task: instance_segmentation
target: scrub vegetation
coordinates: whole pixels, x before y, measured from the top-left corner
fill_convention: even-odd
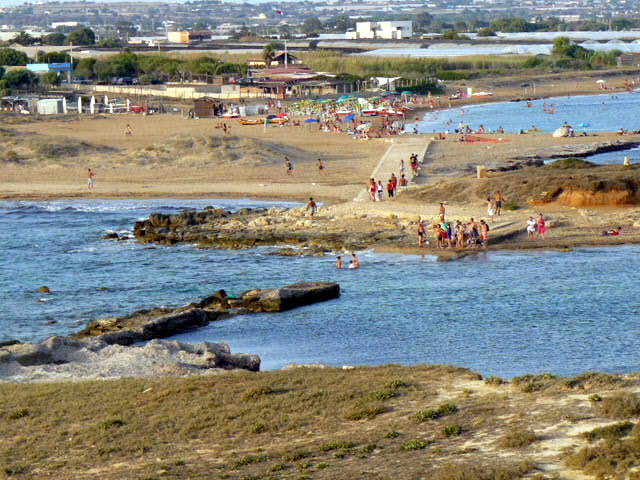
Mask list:
[[[558,468],[575,468],[591,474],[610,472],[623,474],[640,460],[640,441],[630,417],[638,414],[637,397],[629,392],[640,385],[639,377],[590,374],[566,379],[547,375],[524,376],[511,382],[484,382],[478,374],[452,366],[386,366],[348,370],[300,368],[292,370],[256,373],[238,371],[198,377],[0,385],[0,475],[10,478],[141,479],[221,478],[236,479],[359,478],[364,470],[377,478],[484,479],[546,478],[537,465],[549,463],[554,443],[573,446],[565,452],[558,450]],[[522,385],[541,384],[531,392],[522,392]],[[598,391],[602,401],[589,400]],[[608,425],[613,417],[622,419]]]

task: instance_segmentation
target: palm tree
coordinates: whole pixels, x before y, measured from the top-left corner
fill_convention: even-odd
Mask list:
[[[270,67],[273,60],[276,55],[276,51],[274,45],[270,43],[266,45],[265,46],[263,50],[263,58],[265,63],[265,67],[268,68]]]

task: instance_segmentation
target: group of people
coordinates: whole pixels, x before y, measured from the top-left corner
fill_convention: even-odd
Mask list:
[[[536,236],[541,239],[545,238],[546,227],[546,223],[543,214],[540,212],[537,220],[532,216],[530,216],[526,223],[527,225],[526,229],[529,240],[535,238]]]
[[[351,260],[350,260],[347,268],[350,269],[358,269],[360,266],[360,262],[356,254],[355,253],[351,253]],[[336,265],[335,263],[337,269],[342,269],[343,267],[343,263],[342,258],[341,256],[337,256],[336,263]]]
[[[377,180],[373,177],[369,179],[367,186],[367,190],[369,194],[369,199],[372,201],[383,201],[385,189],[386,190],[388,199],[393,199],[397,194],[397,186],[404,187],[408,186],[408,181],[403,173],[399,179],[393,172],[385,185],[384,186],[382,180]]]
[[[488,234],[490,230],[489,224],[482,219],[478,222],[473,218],[470,218],[469,222],[464,223],[459,220],[454,222],[448,221],[442,215],[439,222],[434,222],[430,225],[435,237],[437,248],[453,248],[460,249],[481,247],[486,249],[488,246]],[[418,246],[421,247],[429,243],[426,239],[426,227],[424,222],[421,218],[418,222],[417,232],[418,234]]]

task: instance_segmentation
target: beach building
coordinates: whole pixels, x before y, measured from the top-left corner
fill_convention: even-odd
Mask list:
[[[173,43],[186,44],[211,40],[214,35],[213,32],[207,31],[169,31],[167,34],[167,39],[169,43]]]
[[[398,40],[411,38],[413,34],[411,21],[382,21],[378,22],[357,22],[355,31],[346,31],[347,39],[383,39]]]

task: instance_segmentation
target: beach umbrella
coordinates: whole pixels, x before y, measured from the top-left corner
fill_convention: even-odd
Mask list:
[[[355,119],[355,115],[354,114],[350,114],[343,117],[342,121],[346,123],[349,122],[353,121]]]
[[[311,118],[307,118],[307,119],[303,121],[306,123],[317,123],[318,121],[317,119]]]

